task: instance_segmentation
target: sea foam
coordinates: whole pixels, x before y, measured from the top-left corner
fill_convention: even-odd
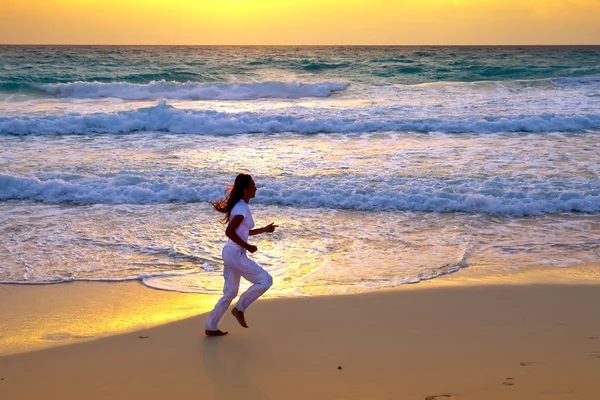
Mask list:
[[[324,113],[322,118],[317,114],[310,114],[306,117],[286,114],[247,112],[221,112],[209,110],[188,110],[175,108],[161,101],[158,105],[129,111],[90,114],[72,113],[61,115],[39,116],[0,117],[0,134],[24,135],[35,134],[82,134],[95,133],[122,134],[141,131],[198,134],[286,133],[348,133],[397,131],[402,132],[488,133],[511,132],[552,132],[556,131],[569,132],[600,128],[600,114],[580,114],[576,115],[545,113],[535,115],[477,116],[460,119],[443,119],[433,118],[411,119],[394,119],[394,107],[387,109],[380,107],[372,113],[376,118],[361,110],[361,117],[353,117],[350,109],[338,117],[332,117],[330,113]]]
[[[293,206],[309,208],[320,207],[334,209],[449,212],[484,213],[500,215],[537,215],[567,212],[600,212],[600,187],[597,182],[582,179],[567,181],[549,179],[542,183],[527,183],[496,177],[484,180],[474,178],[451,181],[433,178],[421,179],[414,178],[390,179],[374,187],[357,176],[348,176],[335,180],[322,178],[306,179],[290,179],[269,181],[260,187],[260,197],[255,201],[260,204]],[[0,174],[0,201],[15,200],[30,200],[48,203],[100,204],[129,204],[182,203],[212,201],[222,196],[223,186],[216,179],[202,180],[188,174],[173,172],[122,172],[97,176],[86,176],[63,174],[24,176]]]
[[[286,82],[221,83],[173,82],[162,80],[143,84],[138,84],[123,82],[106,83],[94,82],[77,82],[40,85],[40,89],[50,94],[63,98],[95,99],[102,98],[118,98],[128,100],[174,99],[183,100],[248,100],[268,97],[273,98],[296,99],[306,97],[326,97],[336,92],[345,90],[349,84],[342,82],[320,82],[316,83]]]

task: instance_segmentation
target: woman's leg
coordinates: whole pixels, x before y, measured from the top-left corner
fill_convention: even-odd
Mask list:
[[[239,311],[244,312],[248,306],[256,300],[270,288],[273,282],[270,274],[262,268],[255,262],[247,257],[245,253],[243,253],[241,259],[241,266],[236,266],[241,276],[253,284],[240,297],[235,307]]]
[[[225,264],[223,273],[224,279],[224,284],[223,295],[209,314],[206,320],[205,329],[209,331],[216,331],[218,323],[228,308],[232,301],[238,294],[240,279],[240,274],[236,269]]]

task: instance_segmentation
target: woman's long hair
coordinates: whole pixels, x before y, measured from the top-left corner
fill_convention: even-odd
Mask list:
[[[251,175],[240,173],[235,179],[233,186],[230,186],[225,192],[225,199],[217,202],[210,202],[215,210],[226,214],[221,222],[226,223],[230,221],[229,220],[232,208],[242,199],[244,189],[249,188],[252,179]]]

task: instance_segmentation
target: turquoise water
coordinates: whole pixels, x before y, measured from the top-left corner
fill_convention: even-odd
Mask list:
[[[365,83],[416,84],[435,82],[460,82],[526,80],[557,78],[576,78],[600,75],[600,46],[451,47],[228,47],[205,46],[192,47],[80,46],[0,46],[0,87],[2,91],[35,90],[38,84],[85,82],[124,82],[142,84],[163,80],[173,82],[219,82],[279,80],[292,78],[302,80],[340,80]]]
[[[598,263],[600,253],[600,46],[530,47],[156,47],[0,46],[0,246],[8,251],[0,261],[0,282],[29,284],[66,282],[76,280],[139,280],[153,288],[214,294],[220,289],[220,249],[225,241],[222,227],[207,201],[217,199],[239,171],[253,173],[259,189],[252,206],[258,225],[274,221],[283,226],[277,234],[255,239],[260,249],[255,258],[276,277],[272,295],[290,296],[375,290],[467,271],[469,267],[496,275],[510,275],[527,268],[556,269]]]

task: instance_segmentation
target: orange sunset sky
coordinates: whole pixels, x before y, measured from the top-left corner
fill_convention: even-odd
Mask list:
[[[147,44],[210,45],[434,45],[520,44],[600,44],[600,0],[0,0],[0,44]]]

